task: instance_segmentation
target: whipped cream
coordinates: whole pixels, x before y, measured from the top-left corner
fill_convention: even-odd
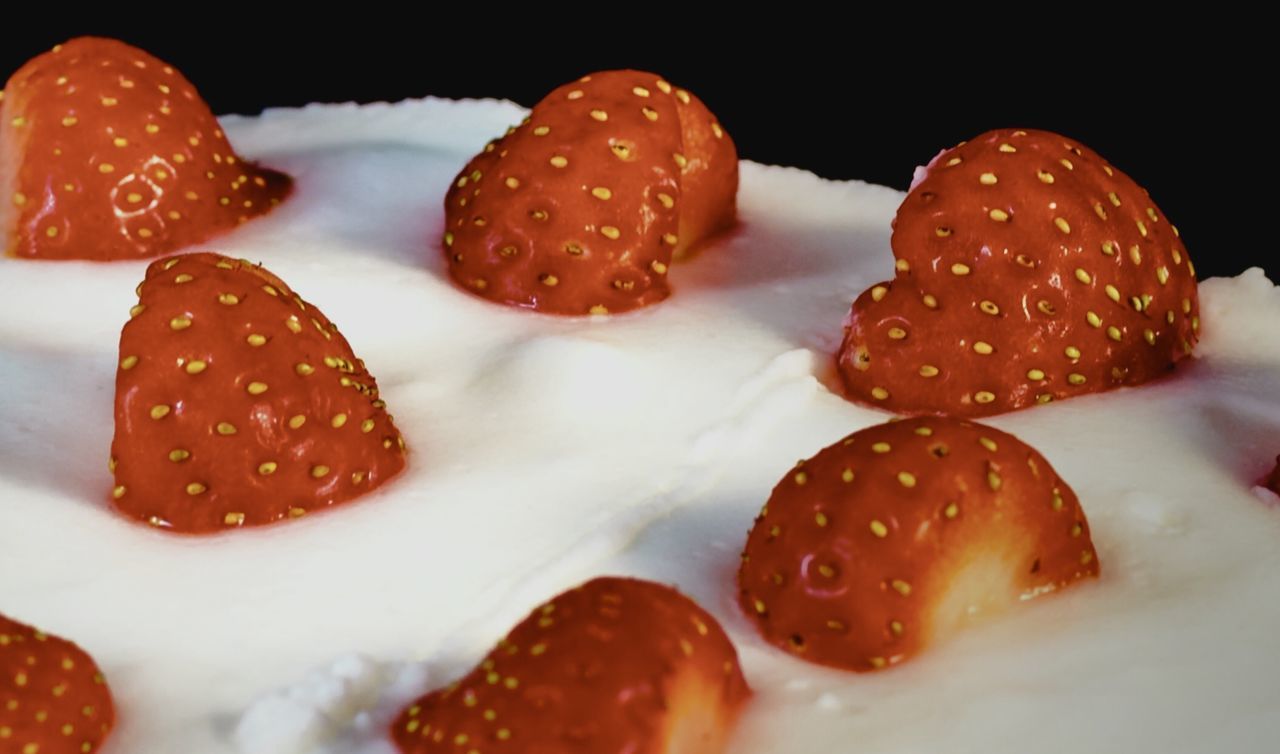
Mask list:
[[[1279,740],[1280,510],[1251,489],[1280,449],[1280,292],[1259,270],[1202,284],[1203,338],[1195,360],[1153,385],[1066,401],[988,420],[1037,447],[1075,488],[1090,520],[1103,571],[1100,580],[1033,603],[934,647],[900,668],[863,676],[813,667],[767,646],[736,609],[734,574],[746,533],[773,485],[796,460],[888,415],[844,401],[828,387],[842,322],[856,293],[892,275],[888,225],[903,194],[868,184],[827,182],[800,170],[743,164],[739,229],[672,270],[673,297],[647,310],[605,319],[554,319],[479,301],[450,284],[439,249],[444,191],[469,156],[525,114],[509,102],[421,100],[392,105],[311,107],[223,121],[241,153],[296,176],[296,197],[206,248],[262,262],[334,320],[376,377],[412,452],[407,471],[368,499],[280,526],[201,539],[174,537],[123,520],[109,510],[108,456],[118,338],[146,263],[0,263],[0,611],[81,643],[105,670],[117,701],[120,724],[102,754],[181,751],[190,754],[386,754],[385,725],[405,701],[462,673],[530,609],[564,589],[603,573],[635,575],[676,585],[721,619],[738,647],[756,696],[743,717],[730,754],[793,752],[1081,752],[1272,752]]]

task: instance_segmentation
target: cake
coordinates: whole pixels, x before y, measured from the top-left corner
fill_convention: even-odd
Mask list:
[[[858,292],[890,275],[889,224],[903,194],[868,184],[826,182],[800,170],[742,164],[738,230],[672,269],[673,296],[653,308],[611,318],[555,319],[492,305],[454,287],[437,250],[444,191],[467,159],[524,113],[509,103],[426,100],[374,106],[318,106],[223,120],[228,136],[245,156],[295,176],[296,194],[276,210],[203,247],[261,262],[325,309],[374,373],[410,449],[408,468],[378,492],[359,502],[280,526],[198,539],[169,536],[114,516],[104,498],[119,334],[146,263],[0,263],[0,610],[77,642],[95,657],[112,686],[120,721],[104,752],[390,753],[385,727],[403,703],[469,669],[521,616],[550,596],[602,573],[633,575],[676,585],[720,620],[735,643],[754,693],[730,752],[847,752],[1002,751],[1263,752],[1280,740],[1280,660],[1273,638],[1280,625],[1279,524],[1271,494],[1251,488],[1269,469],[1280,419],[1280,352],[1272,330],[1280,315],[1280,291],[1258,270],[1201,284],[1203,335],[1195,360],[1158,382],[988,419],[1037,448],[1079,495],[1105,569],[1103,577],[956,637],[899,669],[868,675],[824,670],[789,657],[763,642],[737,608],[734,575],[747,530],[771,488],[796,460],[888,415],[840,398],[832,360],[849,305]]]

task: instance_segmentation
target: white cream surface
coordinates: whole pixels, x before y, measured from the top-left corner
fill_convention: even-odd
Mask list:
[[[934,647],[901,668],[866,676],[811,667],[764,644],[736,608],[734,574],[747,531],[773,485],[795,461],[887,415],[846,402],[827,387],[844,317],[855,294],[892,274],[888,226],[902,194],[868,184],[828,182],[798,170],[743,163],[739,229],[672,270],[673,297],[647,310],[613,318],[556,320],[469,297],[449,283],[439,247],[443,192],[467,158],[525,113],[509,103],[422,101],[370,106],[316,106],[224,121],[241,153],[294,174],[298,193],[277,211],[206,247],[264,263],[336,322],[372,371],[412,450],[408,469],[370,499],[279,526],[199,539],[175,537],[118,518],[107,505],[116,345],[146,263],[0,263],[0,612],[80,642],[102,665],[118,702],[119,725],[103,754],[387,754],[386,721],[408,699],[464,671],[533,606],[599,573],[628,574],[675,584],[720,618],[738,647],[754,696],[730,754],[1096,752],[1275,752],[1280,737],[1280,506],[1251,489],[1280,449],[1280,293],[1258,270],[1201,284],[1203,339],[1195,360],[1156,384],[1054,404],[988,420],[1037,447],[1073,486],[1089,516],[1104,573],[1100,580],[1027,605]]]

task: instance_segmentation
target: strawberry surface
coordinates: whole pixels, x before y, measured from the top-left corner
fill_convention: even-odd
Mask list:
[[[556,89],[534,107],[528,119],[485,148],[463,168],[446,196],[446,230],[443,242],[451,276],[465,289],[492,301],[562,315],[617,313],[656,303],[669,296],[668,271],[672,260],[735,221],[738,168],[734,143],[699,99],[653,74],[626,70],[596,73]]]
[[[734,648],[714,617],[670,587],[633,579],[608,577],[596,579],[562,594],[532,612],[467,676],[443,689],[429,693],[403,711],[392,726],[392,738],[404,754],[427,754],[431,752],[506,751],[540,754],[715,754],[721,750],[738,712],[750,693],[740,670]]]
[[[0,752],[7,754],[86,754],[98,751],[114,725],[115,716],[112,698],[103,676],[90,656],[73,643],[44,633],[0,614]]]
[[[115,475],[114,506],[126,515],[171,531],[204,532],[274,522],[340,503],[371,491],[404,468],[404,443],[380,399],[377,384],[332,322],[275,276],[259,266],[204,252],[152,262],[121,338],[115,405],[116,430],[110,465]]]
[[[778,483],[748,537],[738,577],[740,604],[766,640],[807,661],[859,671],[875,670],[905,661],[935,641],[981,616],[1100,573],[1084,512],[1071,489],[1038,452],[1008,433],[951,417],[921,417],[874,426],[855,433],[796,466]]]
[[[1200,329],[1195,271],[1175,228],[1134,181],[1073,140],[1042,131],[996,130],[939,154],[897,211],[891,243],[896,261],[895,280],[870,287],[854,302],[837,362],[849,397],[897,412],[983,416],[1155,379],[1191,353]]]
[[[206,240],[270,210],[290,193],[292,182],[288,176],[244,161],[234,152],[220,126],[192,85],[175,69],[143,51],[112,39],[85,37],[72,40],[28,62],[8,80],[0,107],[0,187],[6,190],[0,212],[0,227],[8,254],[26,258],[110,260],[152,257]]]

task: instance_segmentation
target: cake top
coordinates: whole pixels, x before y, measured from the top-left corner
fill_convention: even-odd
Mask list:
[[[109,486],[110,392],[117,366],[116,344],[145,264],[101,266],[0,261],[0,340],[6,386],[0,400],[0,585],[6,611],[75,639],[99,660],[121,708],[165,711],[125,719],[111,745],[120,751],[385,752],[384,725],[403,702],[463,671],[546,597],[599,573],[628,574],[677,585],[724,623],[769,714],[746,713],[732,751],[824,750],[849,739],[886,751],[915,751],[942,740],[985,751],[1024,751],[1027,739],[1072,749],[1201,751],[1213,745],[1249,752],[1280,734],[1267,710],[1277,702],[1271,648],[1280,617],[1273,543],[1280,526],[1248,486],[1268,470],[1247,461],[1273,438],[1280,382],[1280,347],[1265,336],[1280,315],[1280,292],[1258,272],[1202,285],[1206,329],[1195,366],[1143,388],[1076,400],[990,420],[1036,447],[1074,487],[1093,524],[1098,554],[1117,576],[1039,604],[932,652],[928,660],[871,678],[825,673],[786,657],[756,637],[732,603],[731,582],[746,526],[793,461],[886,416],[837,397],[827,369],[850,299],[893,272],[885,251],[900,193],[866,184],[825,182],[799,170],[742,165],[741,232],[685,264],[675,296],[654,309],[601,322],[533,317],[476,299],[450,284],[441,258],[423,250],[441,226],[444,189],[468,157],[525,112],[507,103],[425,101],[394,105],[318,107],[223,121],[229,137],[247,155],[307,178],[307,191],[217,245],[227,255],[260,260],[326,310],[361,352],[408,439],[423,438],[402,478],[371,501],[284,527],[204,541],[178,540],[117,519],[93,502]],[[1211,701],[1185,693],[1188,680],[1216,691]],[[1222,729],[1204,727],[1206,703]]]

